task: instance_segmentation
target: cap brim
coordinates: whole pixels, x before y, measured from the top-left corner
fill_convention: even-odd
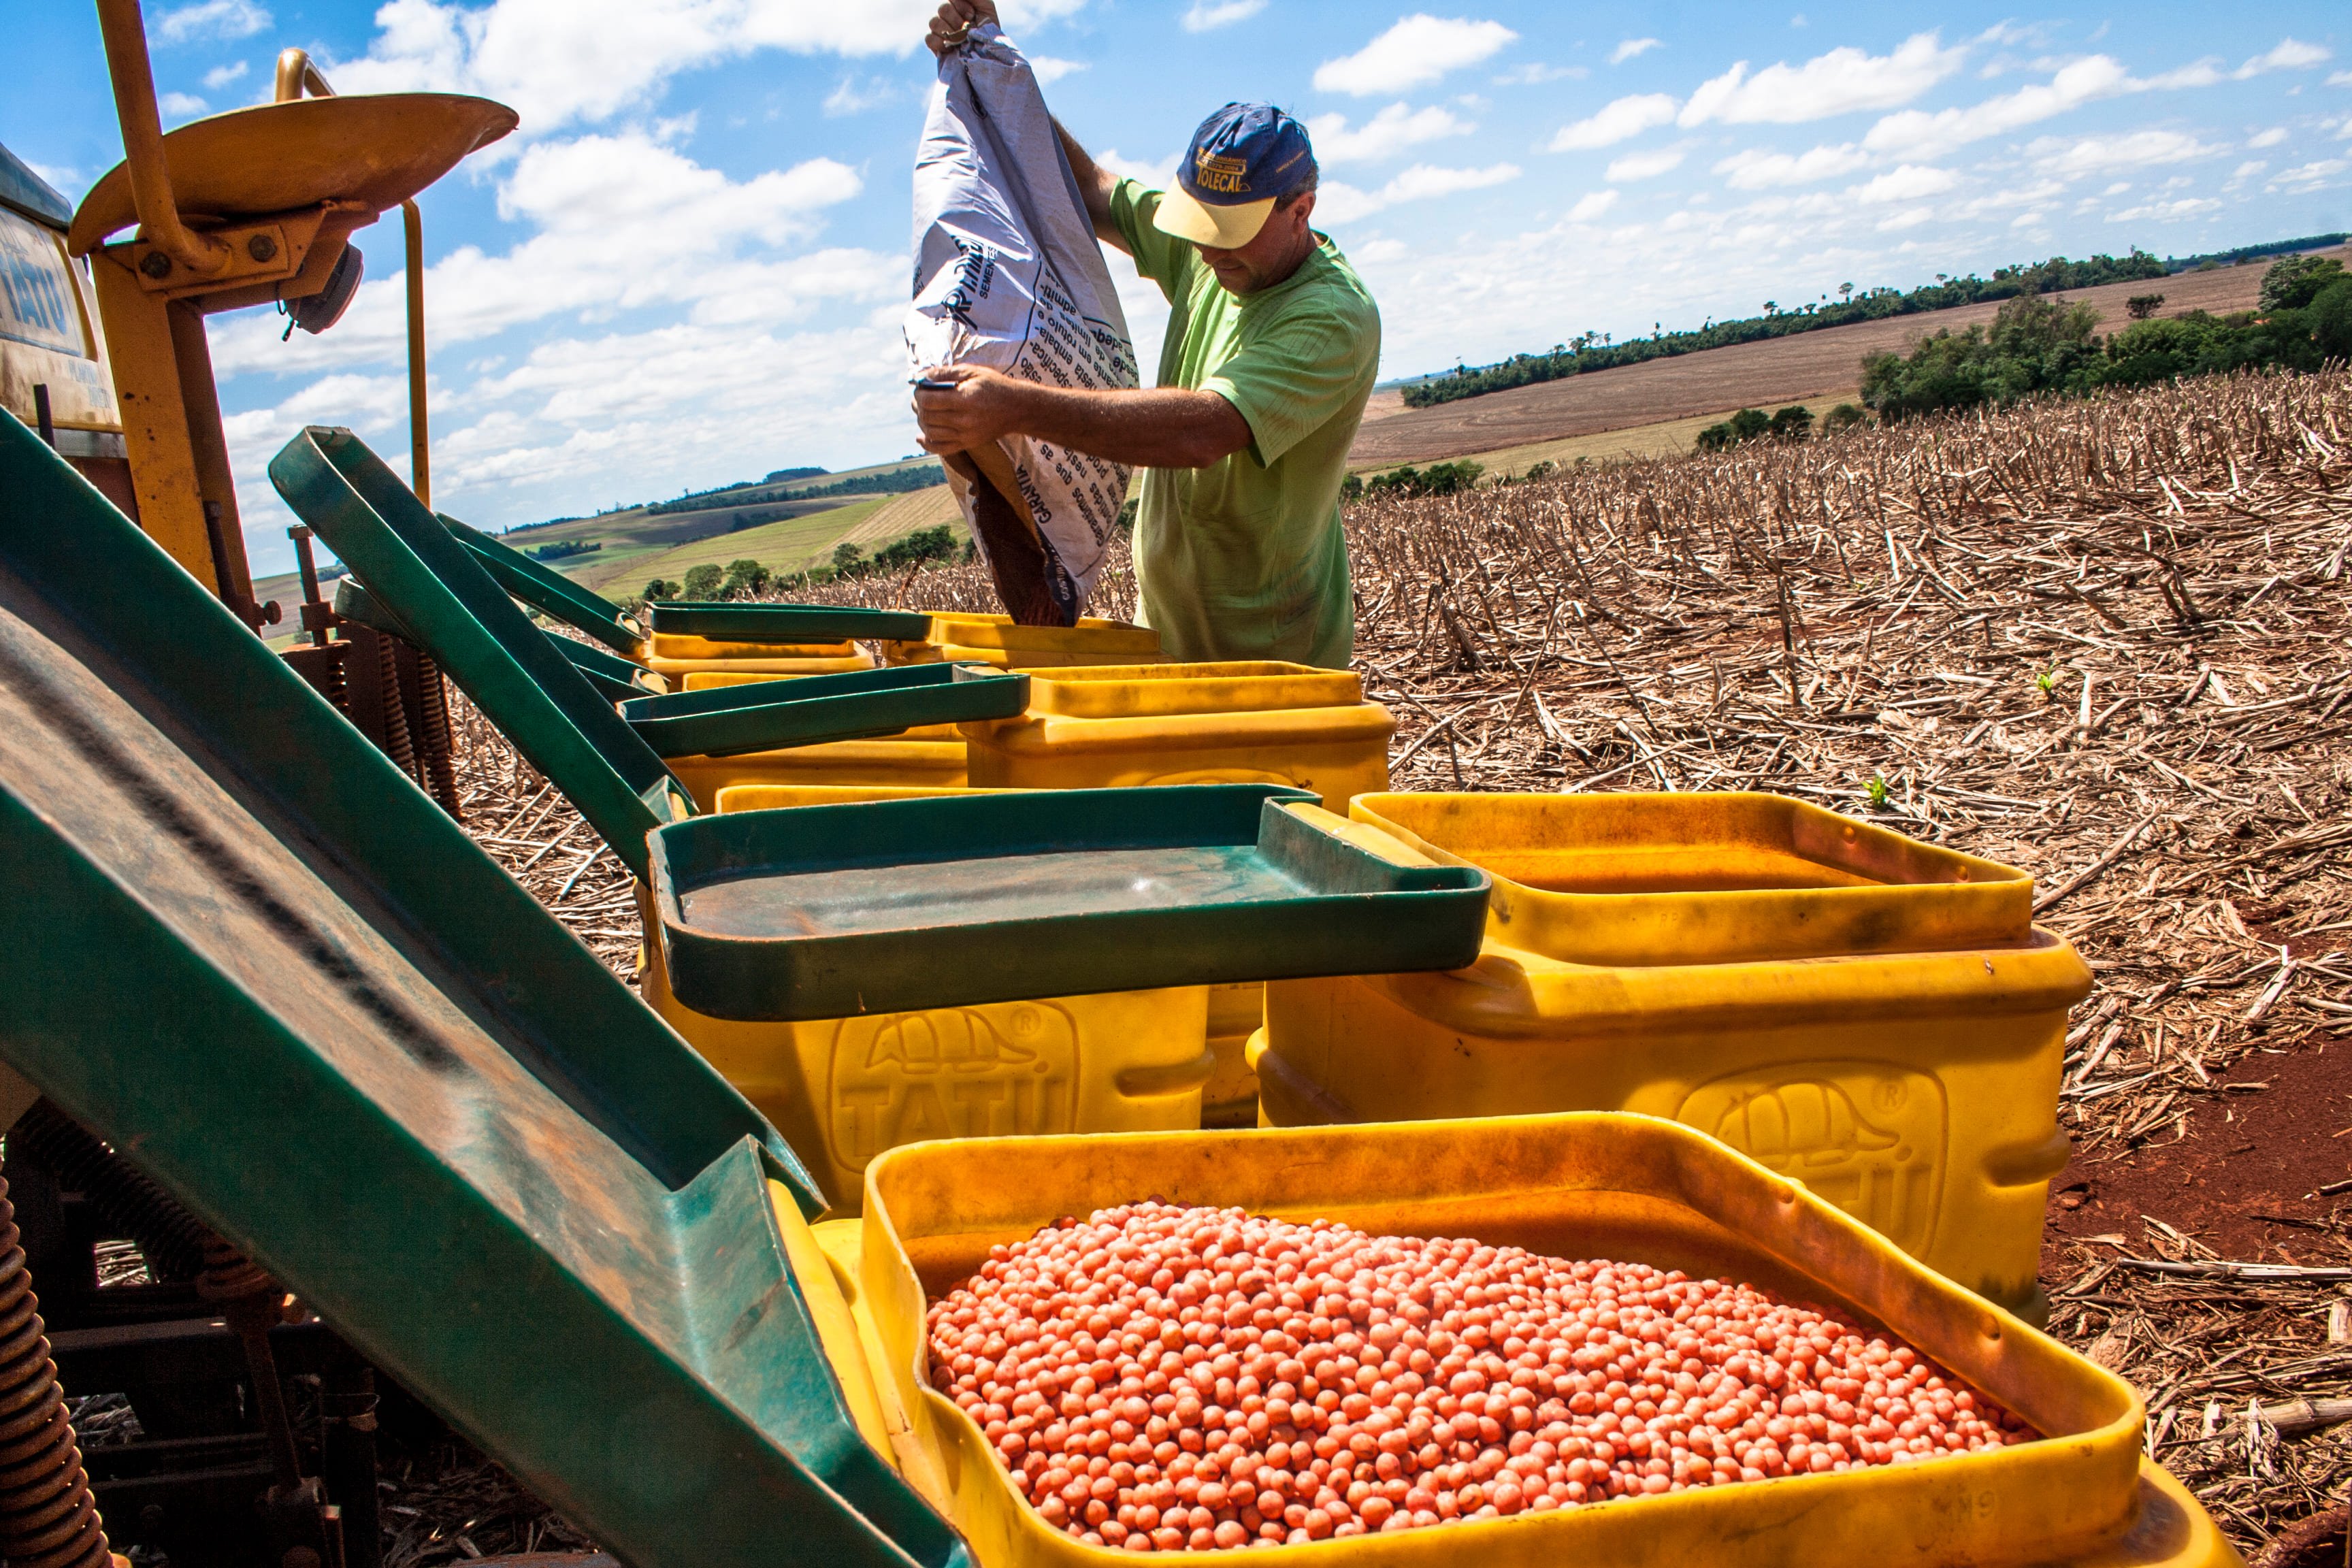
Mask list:
[[[1159,230],[1201,246],[1228,250],[1244,246],[1257,236],[1276,204],[1274,197],[1234,205],[1212,205],[1199,202],[1179,186],[1171,186],[1163,193],[1153,221]]]

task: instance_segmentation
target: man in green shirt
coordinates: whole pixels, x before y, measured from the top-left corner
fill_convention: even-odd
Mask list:
[[[1161,191],[1103,172],[1065,131],[1061,140],[1098,237],[1126,252],[1172,304],[1156,388],[1094,392],[1053,388],[975,367],[936,367],[927,379],[950,384],[914,394],[924,448],[948,454],[1020,433],[1145,469],[1134,543],[1143,616],[1175,660],[1276,659],[1345,668],[1352,647],[1353,604],[1339,504],[1347,456],[1377,372],[1379,310],[1337,246],[1309,227],[1318,174],[1304,127],[1273,106],[1233,104],[1211,116],[1195,133],[1173,189]],[[936,53],[994,12],[988,0],[947,0],[928,39]]]

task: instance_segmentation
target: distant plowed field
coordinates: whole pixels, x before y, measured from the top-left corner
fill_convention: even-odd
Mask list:
[[[1903,349],[1937,331],[1992,321],[1998,302],[1807,332],[1763,342],[1717,349],[1505,391],[1419,410],[1405,410],[1396,391],[1377,394],[1350,454],[1351,466],[1369,467],[1433,460],[1719,413],[1742,406],[1772,406],[1853,389],[1864,354]],[[2133,295],[2158,291],[2167,298],[2161,315],[2250,309],[2256,304],[2266,260],[2247,265],[2084,289],[2065,296],[2097,309],[2110,325],[2125,321],[2125,301]],[[2326,253],[2352,265],[2352,247]]]

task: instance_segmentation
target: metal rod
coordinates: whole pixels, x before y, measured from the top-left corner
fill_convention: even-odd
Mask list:
[[[428,447],[424,281],[425,262],[420,212],[414,198],[402,202],[405,246],[409,398],[411,425],[412,489],[421,504],[431,507]]]
[[[306,89],[315,97],[331,97],[335,94],[303,48],[289,47],[279,54],[276,64],[274,100],[282,103],[299,99]]]
[[[55,449],[57,445],[51,402],[47,384],[35,384],[32,389],[36,417],[37,433],[45,444]]]
[[[425,259],[420,210],[413,198],[402,201],[405,260],[409,400],[411,428],[412,490],[425,506],[431,505],[424,295]],[[274,96],[277,102],[293,101],[307,92],[313,97],[335,97],[334,90],[304,49],[289,47],[278,55],[276,68]]]
[[[296,548],[300,583],[306,607],[323,603],[311,545],[313,532],[306,524],[295,524],[287,531]],[[329,646],[330,637],[325,625],[310,626],[310,636],[314,647],[323,647]],[[307,622],[314,618],[307,615],[303,617]]]
[[[97,0],[135,209],[146,241],[199,277],[211,277],[226,269],[232,258],[226,246],[217,238],[188,230],[181,222],[173,196],[139,0]]]

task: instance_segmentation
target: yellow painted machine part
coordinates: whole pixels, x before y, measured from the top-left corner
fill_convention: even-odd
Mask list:
[[[919,726],[899,736],[876,740],[831,742],[722,757],[695,756],[669,759],[670,768],[704,812],[722,810],[722,797],[742,788],[767,785],[827,784],[905,786],[925,791],[953,790],[967,784],[967,745],[955,725]]]
[[[1266,1026],[1249,1049],[1265,1124],[1363,1123],[1528,1111],[1629,1110],[1672,1118],[1724,1139],[1891,1237],[1906,1253],[2014,1310],[2046,1313],[2036,1276],[2048,1179],[2066,1164],[2070,1143],[2055,1119],[2067,1009],[2089,992],[2090,972],[2064,940],[2040,931],[2018,948],[1738,963],[1614,967],[1571,964],[1493,942],[1474,968],[1455,973],[1275,982],[1267,987]]]
[[[223,505],[225,536],[241,542],[225,446],[199,454],[198,443],[222,441],[202,320],[194,308],[146,292],[127,265],[110,251],[90,258],[91,273],[110,353],[141,528],[209,590],[216,590],[223,577],[215,563],[204,508],[208,501]],[[179,353],[184,342],[203,354],[200,363],[184,366]],[[208,407],[216,415],[206,424],[203,416]]]
[[[1624,794],[1578,795],[1516,794],[1383,794],[1359,797],[1350,815],[1445,863],[1479,865],[1496,877],[1487,928],[1493,941],[1581,963],[1634,965],[1933,951],[2014,944],[2026,940],[2032,915],[2032,879],[2016,868],[1924,843],[1783,796],[1763,794]]]
[[[10,210],[0,209],[0,263],[16,278],[16,289],[0,290],[0,403],[29,427],[37,424],[34,385],[47,385],[53,425],[59,429],[114,432],[121,426],[91,282],[68,256],[58,232]]]
[[[1230,782],[1279,783],[1316,791],[1328,808],[1343,813],[1353,795],[1387,788],[1388,744],[1396,725],[1385,707],[1363,700],[1353,675],[1244,663],[1229,666],[1129,667],[1107,670],[1063,668],[1033,679],[1033,688],[1059,687],[1055,698],[1103,716],[1081,716],[1049,710],[1036,702],[1021,717],[962,725],[970,745],[970,781],[990,787],[1109,787]],[[1261,687],[1297,698],[1296,706],[1264,707]],[[1190,672],[1170,681],[1160,672],[1171,668]]]
[[[670,660],[715,661],[843,658],[856,655],[860,649],[852,640],[799,644],[724,640],[683,634],[654,632],[649,638],[649,652],[656,658]]]
[[[1202,1092],[1215,1065],[1206,1041],[1207,986],[1082,995],[798,1023],[741,1022],[711,1018],[683,1006],[671,992],[657,942],[642,949],[641,993],[650,1005],[778,1127],[806,1163],[835,1213],[855,1214],[862,1196],[862,1172],[874,1156],[900,1143],[925,1138],[1191,1129],[1200,1126]],[[941,787],[797,787],[742,785],[727,790],[722,809],[766,809],[969,792]]]
[[[762,671],[748,671],[733,669],[719,670],[698,670],[684,677],[682,689],[688,691],[712,689],[782,679],[797,679],[793,674]]]
[[[1580,1563],[1622,1568],[1872,1568],[1896,1562],[1929,1568],[2018,1568],[2061,1562],[2086,1568],[2231,1568],[2240,1561],[2192,1498],[2139,1456],[2145,1409],[2129,1385],[1924,1268],[1798,1184],[1680,1125],[1645,1117],[1568,1114],[1385,1126],[935,1142],[896,1149],[867,1166],[863,1219],[818,1226],[818,1241],[836,1268],[855,1275],[850,1304],[899,1468],[966,1536],[984,1568],[1108,1563],[1120,1555],[1048,1528],[1010,1488],[974,1422],[927,1384],[925,1303],[975,1271],[990,1246],[1020,1240],[1057,1218],[1148,1195],[1299,1219],[1326,1217],[1377,1232],[1466,1237],[1574,1258],[1605,1256],[1748,1280],[1885,1325],[2051,1436],[2021,1447],[1863,1472],[1795,1478],[1445,1528],[1271,1549],[1269,1556],[1422,1568],[1547,1568]]]
[[[1075,649],[1017,649],[955,644],[881,643],[885,663],[896,667],[941,662],[977,663],[1002,668],[1064,668],[1094,665],[1131,666],[1142,656],[1125,650],[1092,655]]]
[[[1364,698],[1359,675],[1273,660],[1037,668],[1032,671],[1031,713],[1100,719],[1223,713],[1333,707],[1360,703]]]
[[[709,658],[672,658],[654,650],[644,660],[645,667],[677,687],[698,674],[761,675],[783,677],[842,673],[877,668],[875,657],[852,644],[842,644],[843,652],[820,654],[776,654],[773,645],[740,645],[755,647],[765,647],[765,654]],[[698,643],[705,639],[672,639]],[[722,647],[739,645],[715,644]]]

